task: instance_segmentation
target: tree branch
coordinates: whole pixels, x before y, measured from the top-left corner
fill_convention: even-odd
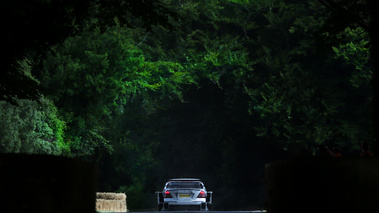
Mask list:
[[[136,45],[137,47],[142,44],[150,33],[149,31],[145,36],[141,42]]]

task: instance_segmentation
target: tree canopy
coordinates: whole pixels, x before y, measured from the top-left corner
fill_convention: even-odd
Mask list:
[[[370,64],[373,60],[373,39],[370,31],[363,24],[351,25],[352,19],[343,19],[336,12],[332,1],[272,0],[217,0],[175,1],[171,0],[153,1],[69,1],[61,2],[32,0],[23,5],[20,0],[13,3],[0,3],[14,10],[13,18],[7,23],[9,27],[17,26],[19,30],[6,32],[7,43],[15,47],[4,50],[9,52],[0,81],[0,152],[44,153],[84,159],[97,164],[99,168],[98,190],[127,192],[129,209],[153,209],[156,201],[154,191],[160,190],[166,180],[175,177],[199,177],[205,181],[207,188],[218,193],[213,208],[221,210],[243,210],[264,207],[264,165],[268,162],[290,156],[303,155],[316,155],[318,144],[339,148],[344,156],[358,156],[362,142],[372,140],[372,118],[374,93],[372,81],[375,71]],[[343,5],[344,11],[358,5]],[[358,13],[353,16],[363,17],[367,13]],[[234,198],[230,194],[240,194]]]

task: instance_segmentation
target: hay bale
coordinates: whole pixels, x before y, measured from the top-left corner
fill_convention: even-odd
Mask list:
[[[99,193],[100,192],[96,193],[96,210],[98,211],[102,211],[121,212],[126,212],[127,210],[126,199],[126,195],[123,193],[107,193],[103,192]]]
[[[96,197],[97,199],[112,200],[126,200],[126,195],[123,193],[114,193],[102,192],[98,192],[96,193]]]
[[[96,202],[96,210],[99,211],[104,211],[121,212],[126,212],[127,210],[126,206],[126,202],[125,201],[117,200],[111,200],[97,199]]]

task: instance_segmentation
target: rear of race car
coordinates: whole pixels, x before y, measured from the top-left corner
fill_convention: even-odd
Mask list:
[[[210,206],[212,202],[212,192],[207,192],[202,182],[196,179],[194,180],[189,180],[175,179],[166,183],[166,184],[162,192],[158,192],[158,210],[167,211],[208,211]]]
[[[207,196],[205,191],[201,190],[178,189],[177,189],[169,189],[165,191],[164,196],[164,207],[163,205],[164,210],[168,210],[179,211],[183,210],[184,211],[186,210],[199,211],[203,210],[204,211],[208,210],[206,203],[206,198]]]

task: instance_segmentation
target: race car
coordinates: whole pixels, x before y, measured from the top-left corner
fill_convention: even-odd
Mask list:
[[[200,179],[188,178],[178,178],[174,179],[167,181],[164,187],[162,192],[156,192],[158,201],[158,210],[161,211],[207,211],[210,209],[212,202],[212,198],[213,192],[207,191],[203,183]]]

